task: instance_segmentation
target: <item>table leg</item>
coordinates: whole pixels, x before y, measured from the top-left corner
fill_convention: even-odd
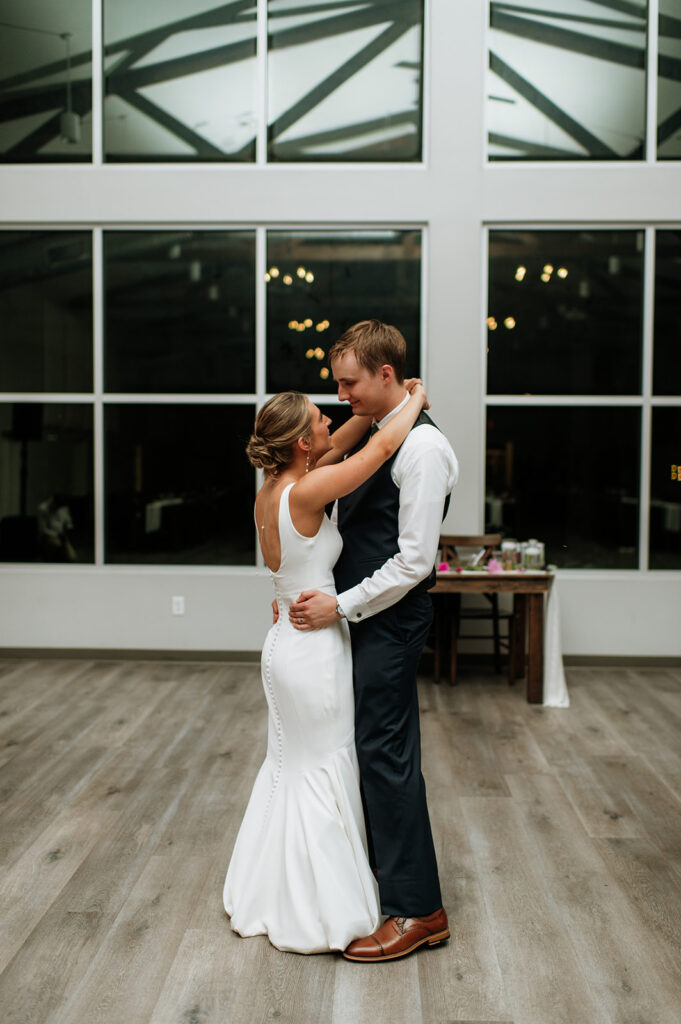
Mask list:
[[[516,593],[514,597],[514,609],[512,647],[512,665],[510,669],[510,681],[514,682],[517,678],[524,678],[525,674],[526,652],[526,594]]]
[[[455,592],[452,596],[451,608],[449,616],[450,626],[450,685],[454,686],[457,682],[457,653],[460,613],[461,595]]]
[[[434,613],[434,647],[433,651],[434,663],[433,669],[434,673],[434,682],[439,684],[441,677],[442,651],[443,637],[443,621],[446,616],[447,606],[446,595],[433,595]]]
[[[544,595],[540,593],[527,595],[528,601],[528,656],[527,699],[529,703],[543,703],[543,625]]]

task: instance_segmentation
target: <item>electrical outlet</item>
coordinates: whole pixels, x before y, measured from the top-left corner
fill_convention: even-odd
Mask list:
[[[185,611],[185,601],[184,596],[172,596],[172,615],[184,615]]]

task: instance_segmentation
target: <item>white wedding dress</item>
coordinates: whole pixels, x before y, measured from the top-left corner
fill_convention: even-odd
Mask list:
[[[373,933],[380,923],[377,886],[367,859],[365,830],[354,741],[354,707],[350,640],[346,620],[317,631],[296,631],[288,620],[288,607],[305,588],[336,594],[332,570],[343,545],[338,531],[325,515],[317,535],[306,538],[294,529],[289,510],[290,484],[281,494],[278,521],[281,546],[280,570],[272,574],[280,619],[268,632],[262,655],[262,678],[269,710],[267,755],[255,782],[227,872],[222,899],[233,929],[244,937],[265,933],[278,949],[307,953],[344,949],[353,939]]]

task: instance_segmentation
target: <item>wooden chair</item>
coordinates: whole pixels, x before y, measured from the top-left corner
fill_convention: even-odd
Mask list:
[[[502,647],[509,653],[509,682],[513,683],[515,675],[511,657],[513,626],[513,612],[500,612],[497,594],[483,595],[490,607],[462,607],[461,594],[437,595],[435,615],[434,676],[436,682],[440,682],[445,632],[445,624],[449,622],[450,681],[453,686],[456,682],[456,668],[458,641],[462,639],[492,639],[495,671],[500,675],[502,670],[501,659]],[[459,564],[459,551],[464,548],[483,549],[482,555],[476,560],[477,564],[485,564],[491,556],[494,549],[499,548],[502,540],[501,534],[487,534],[475,536],[441,535],[440,540],[442,561],[454,565]],[[465,634],[460,632],[461,620],[489,620],[492,624],[492,634],[477,633]],[[502,637],[500,626],[502,621],[508,621],[508,634]]]

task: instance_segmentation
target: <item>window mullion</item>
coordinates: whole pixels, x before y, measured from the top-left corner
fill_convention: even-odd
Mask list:
[[[652,434],[652,394],[655,258],[655,229],[649,226],[645,230],[644,253],[642,376],[642,393],[643,399],[641,427],[640,497],[639,506],[639,569],[644,571],[648,569],[649,551],[651,450]]]
[[[658,58],[659,36],[659,0],[648,0],[647,54],[646,61],[646,162],[655,164],[657,157],[657,116],[658,94]]]

